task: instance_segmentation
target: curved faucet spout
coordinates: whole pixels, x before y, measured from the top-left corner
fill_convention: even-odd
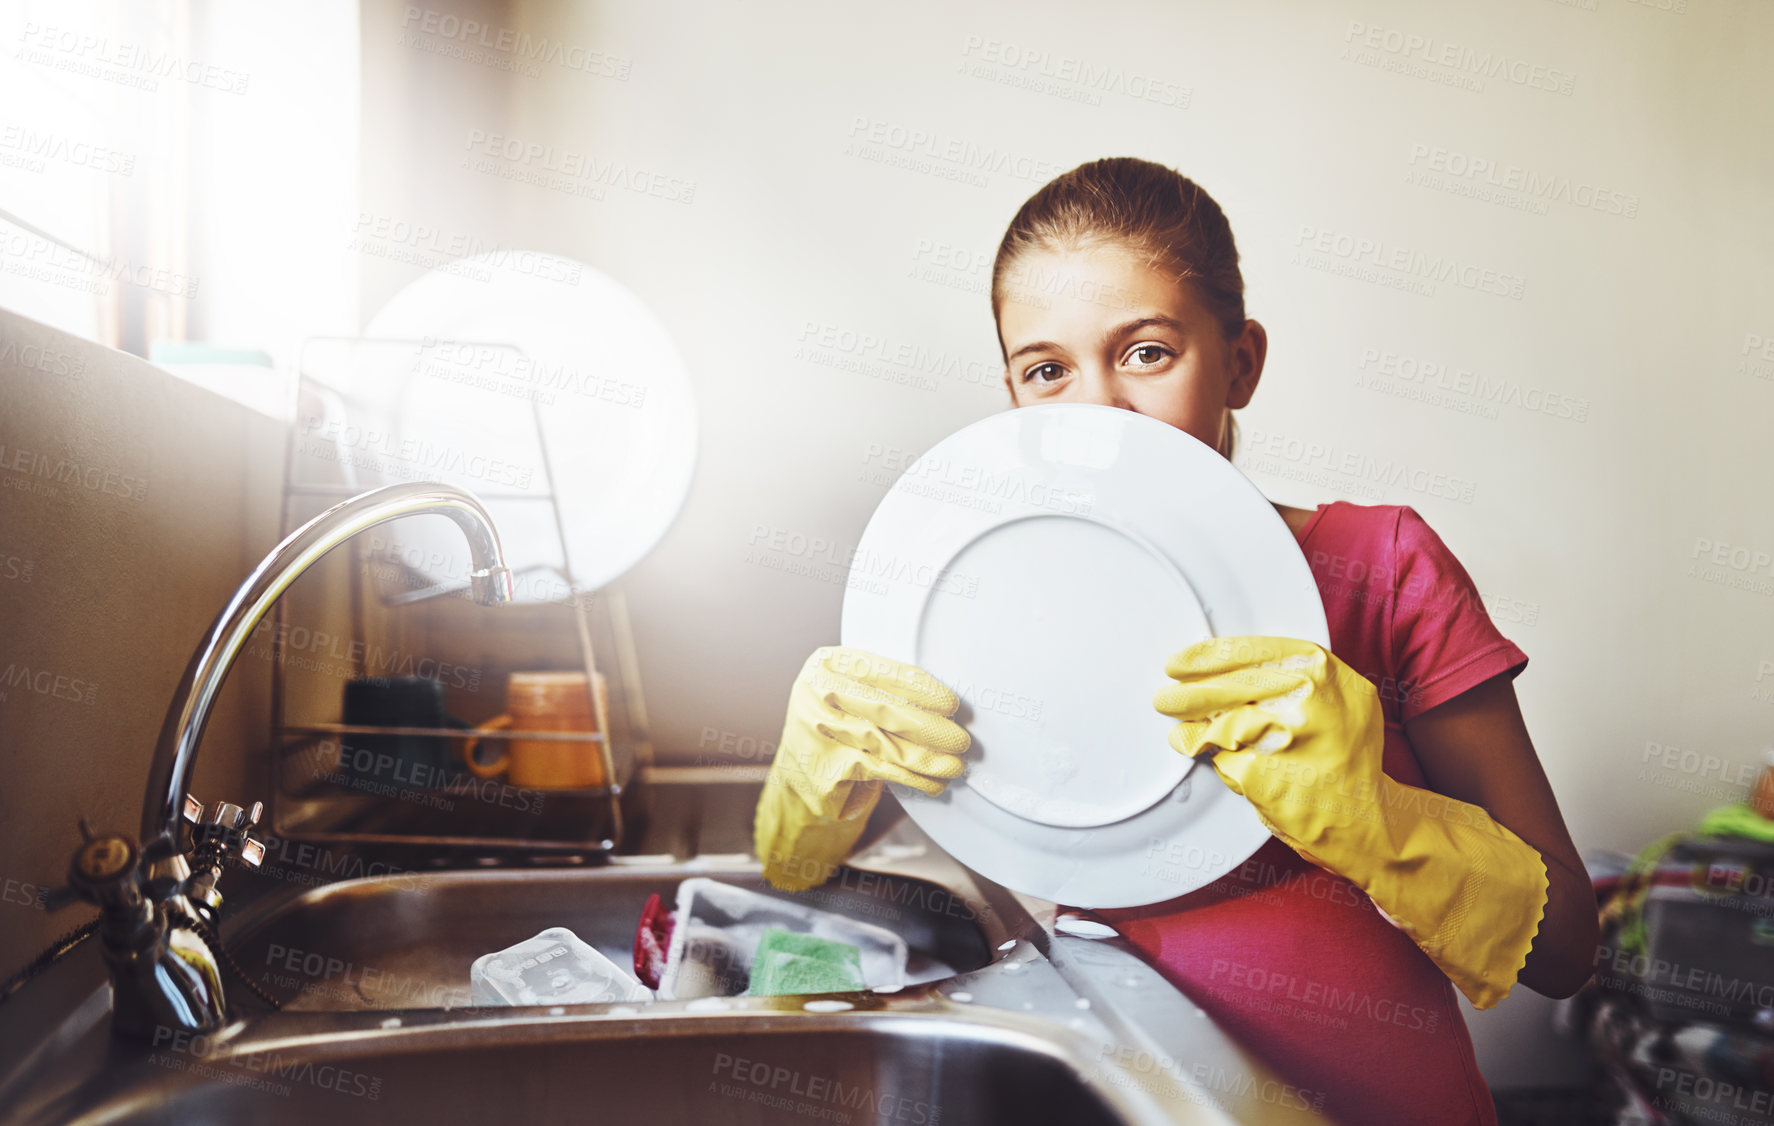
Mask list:
[[[180,819],[194,762],[215,697],[238,654],[265,613],[303,572],[348,538],[377,524],[403,517],[432,513],[450,517],[466,535],[474,569],[470,576],[472,597],[485,606],[512,600],[512,577],[504,562],[498,534],[482,504],[469,492],[439,483],[412,483],[389,486],[356,496],[321,513],[284,539],[249,575],[209,629],[191,659],[173,695],[158,739],[144,803],[141,840],[146,860],[161,859],[179,851]]]

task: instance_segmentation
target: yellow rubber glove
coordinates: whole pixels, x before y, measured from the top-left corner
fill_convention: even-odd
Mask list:
[[[958,696],[921,668],[856,649],[827,645],[812,653],[791,689],[783,733],[755,813],[755,846],[768,881],[782,890],[802,890],[823,882],[847,856],[879,799],[884,781],[899,782],[935,796],[965,770],[960,755],[971,745],[968,733],[950,719],[959,706]]]
[[[1208,755],[1226,785],[1249,800],[1266,826],[1305,859],[1362,887],[1382,913],[1427,953],[1477,1008],[1491,1008],[1509,992],[1524,963],[1547,903],[1548,876],[1540,854],[1479,807],[1395,781],[1382,772],[1383,714],[1374,684],[1322,647],[1306,641],[1268,637],[1232,637],[1206,640],[1172,655],[1165,670],[1175,682],[1156,693],[1155,708],[1179,720],[1169,737],[1174,749],[1192,756]]]

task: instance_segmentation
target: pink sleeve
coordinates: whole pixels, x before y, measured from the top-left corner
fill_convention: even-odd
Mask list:
[[[1519,674],[1529,658],[1494,625],[1471,578],[1456,557],[1414,509],[1401,506],[1393,544],[1397,590],[1390,629],[1394,672],[1404,692],[1400,720],[1407,721],[1500,673]]]

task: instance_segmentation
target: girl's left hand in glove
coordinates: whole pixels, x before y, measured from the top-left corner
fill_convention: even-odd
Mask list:
[[[1302,640],[1269,637],[1227,637],[1207,640],[1177,652],[1166,664],[1172,682],[1154,696],[1157,710],[1178,720],[1169,741],[1181,753],[1208,758],[1227,786],[1250,801],[1266,827],[1306,859],[1363,887],[1377,907],[1427,953],[1477,1008],[1491,1008],[1507,994],[1524,965],[1547,903],[1548,876],[1540,854],[1478,806],[1394,781],[1381,771],[1384,726],[1380,701],[1373,683],[1322,647]]]

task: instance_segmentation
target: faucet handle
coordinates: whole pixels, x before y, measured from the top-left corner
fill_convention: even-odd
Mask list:
[[[194,824],[193,834],[195,846],[213,845],[220,853],[234,857],[251,867],[261,866],[265,853],[264,845],[249,834],[263,816],[263,802],[254,802],[249,809],[224,801],[218,801],[206,811],[202,803],[187,795],[184,816]]]
[[[71,857],[65,885],[44,892],[43,907],[48,911],[56,911],[82,899],[121,916],[139,916],[145,899],[140,850],[133,840],[119,834],[93,832],[82,818],[80,828],[84,841]]]
[[[46,913],[55,913],[87,898],[70,883],[55,887],[42,889],[39,896],[39,904]]]

